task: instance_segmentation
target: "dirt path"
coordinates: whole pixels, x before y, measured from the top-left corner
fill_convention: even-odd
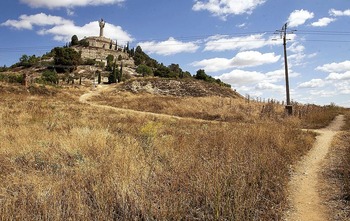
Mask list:
[[[89,101],[89,99],[93,97],[94,96],[96,96],[105,91],[111,91],[116,89],[112,86],[108,85],[98,85],[96,88],[84,94],[79,97],[79,102],[88,104],[95,107],[114,110],[124,114],[134,114],[140,116],[148,116],[165,119],[166,119],[187,120],[192,121],[208,123],[221,123],[218,121],[213,121],[194,118],[185,117],[181,117],[172,115],[163,114],[148,112],[139,111],[130,109],[127,109],[109,106],[107,105],[97,104]]]
[[[339,115],[328,127],[314,131],[320,134],[317,138],[313,148],[309,152],[298,164],[289,184],[290,202],[291,210],[286,213],[286,221],[324,221],[328,220],[327,208],[322,203],[322,201],[319,196],[318,187],[322,180],[319,179],[318,174],[320,170],[321,164],[327,154],[333,138],[334,136],[340,129],[344,123],[344,115]]]

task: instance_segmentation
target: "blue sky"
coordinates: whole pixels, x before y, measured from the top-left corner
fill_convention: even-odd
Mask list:
[[[350,107],[350,34],[348,30],[350,19],[350,2],[346,0],[334,0],[330,1],[318,0],[169,0],[58,0],[5,0],[0,2],[1,11],[0,18],[0,65],[10,65],[18,61],[22,54],[41,55],[57,46],[63,46],[75,33],[80,39],[86,36],[95,36],[99,34],[98,20],[102,18],[106,21],[105,36],[124,44],[129,41],[132,48],[140,44],[146,53],[166,65],[176,63],[193,74],[199,69],[205,69],[206,73],[230,83],[240,94],[285,100],[283,45],[279,35],[273,33],[288,22],[289,31],[296,30],[293,34],[289,34],[287,48],[290,78],[291,99],[303,103],[329,104],[333,102],[338,105]]]

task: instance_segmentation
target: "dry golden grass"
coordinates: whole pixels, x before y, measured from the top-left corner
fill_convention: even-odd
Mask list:
[[[219,97],[182,97],[157,95],[146,93],[137,94],[116,90],[111,92],[104,92],[99,95],[92,98],[92,102],[115,107],[140,111],[164,114],[182,117],[194,118],[208,120],[230,122],[249,122],[254,123],[268,116],[276,118],[280,118],[284,112],[282,105],[272,104],[268,104],[253,102],[247,103],[247,101],[241,98]],[[262,113],[264,106],[268,106],[271,107],[269,111]]]
[[[344,108],[333,105],[322,106],[312,105],[296,105],[292,108],[294,108],[294,115],[299,117],[302,123],[302,127],[308,129],[319,129],[325,127],[331,123],[337,115],[344,113],[346,111]]]
[[[86,89],[58,89],[54,95],[46,96],[0,92],[0,141],[0,220],[181,220],[280,220],[282,212],[286,206],[286,184],[288,180],[290,166],[311,147],[314,139],[313,135],[299,131],[299,121],[295,118],[272,120],[260,120],[260,108],[242,103],[240,108],[245,111],[251,109],[251,113],[244,113],[242,123],[214,123],[185,119],[179,120],[143,115],[119,113],[113,110],[100,108],[78,103],[77,95]],[[236,104],[230,106],[229,100],[208,97],[208,100],[184,99],[182,105],[191,108],[197,104],[212,116],[222,107],[232,107],[226,113],[234,112]],[[245,118],[255,116],[251,121]]]

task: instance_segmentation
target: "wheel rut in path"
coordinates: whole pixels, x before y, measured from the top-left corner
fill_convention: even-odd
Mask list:
[[[325,221],[329,219],[327,208],[323,204],[319,194],[319,184],[324,182],[318,175],[321,168],[322,162],[326,156],[329,150],[329,148],[334,137],[341,128],[344,123],[344,116],[339,114],[328,127],[318,130],[313,130],[319,134],[313,147],[308,153],[296,166],[295,171],[292,176],[288,188],[290,196],[289,197],[289,201],[291,208],[285,215],[287,221]]]

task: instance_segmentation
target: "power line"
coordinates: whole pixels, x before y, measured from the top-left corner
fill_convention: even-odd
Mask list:
[[[258,31],[256,32],[243,32],[227,34],[200,35],[188,36],[178,36],[173,38],[178,41],[192,41],[198,45],[204,45],[209,42],[214,45],[217,44],[230,44],[234,43],[255,42],[267,42],[272,40],[268,38],[262,39],[247,39],[241,38],[245,36],[258,35],[271,35],[276,34],[275,31]],[[37,51],[42,52],[50,50],[54,47],[58,47],[57,45],[53,46],[48,45],[46,46],[28,46],[18,47],[20,46],[12,47],[0,47],[0,54],[5,52],[10,53],[16,53],[25,52],[29,50],[33,50]],[[302,30],[298,30],[298,33],[303,34],[315,36],[350,36],[350,32],[346,31],[324,31]],[[331,39],[303,39],[303,41],[308,42],[315,42],[338,43],[350,43],[350,40],[346,40],[338,39],[337,40]],[[142,39],[138,40],[139,43],[146,42],[161,42],[169,40],[169,38],[152,38],[148,39]],[[179,45],[183,43],[174,43],[172,44],[166,44],[169,45]]]

